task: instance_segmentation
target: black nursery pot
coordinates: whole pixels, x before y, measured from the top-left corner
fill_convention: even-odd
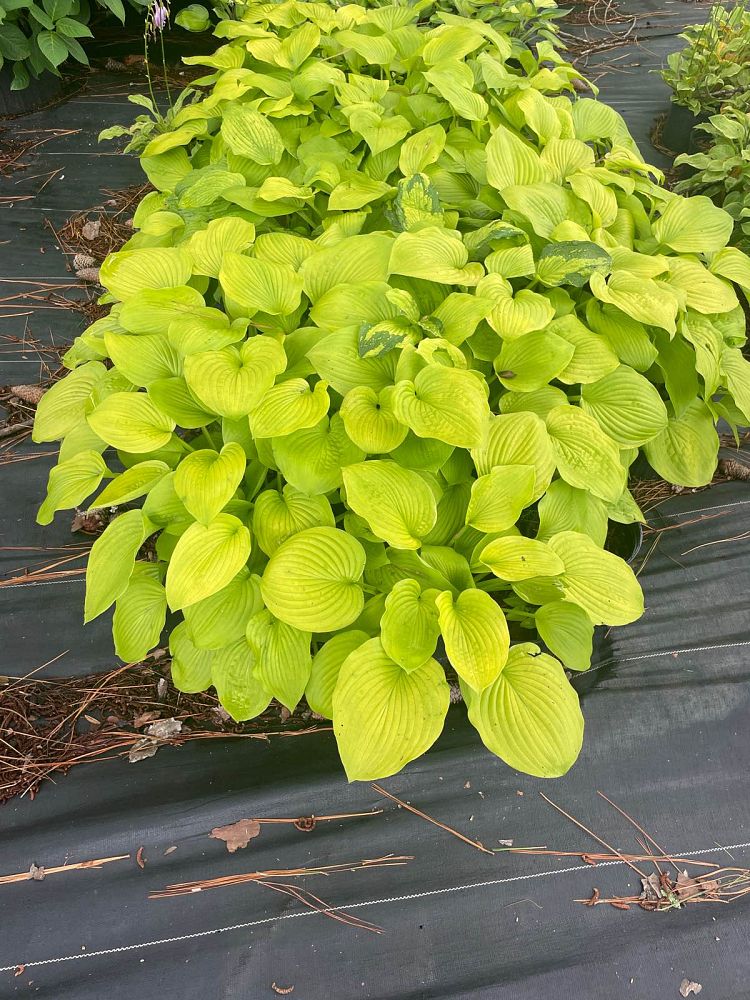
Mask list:
[[[639,523],[622,524],[615,522],[610,522],[604,548],[632,565],[641,548],[643,537],[643,526]]]
[[[31,78],[28,87],[19,91],[10,90],[13,79],[13,73],[11,64],[6,64],[0,71],[0,117],[18,115],[33,111],[47,104],[58,96],[62,90],[62,79],[49,72],[44,72],[37,79]]]
[[[708,120],[708,115],[702,114],[696,115],[690,109],[672,102],[661,133],[661,143],[674,154],[695,152],[697,148],[697,140],[693,131],[697,125],[704,123]]]

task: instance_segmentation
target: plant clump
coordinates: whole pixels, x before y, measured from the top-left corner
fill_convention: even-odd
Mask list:
[[[38,520],[48,524],[56,510],[81,505],[106,482],[89,507],[122,509],[92,548],[87,574],[86,621],[114,609],[114,646],[122,660],[138,660],[159,642],[169,610],[173,681],[184,692],[214,688],[235,720],[254,718],[275,698],[292,711],[301,699],[332,722],[349,779],[391,775],[432,746],[442,730],[450,695],[445,663],[458,675],[470,719],[487,747],[514,768],[547,778],[565,773],[580,752],[584,720],[567,674],[590,665],[594,626],[629,624],[643,613],[643,594],[629,565],[604,548],[609,522],[630,523],[643,517],[627,488],[628,470],[641,449],[656,472],[673,483],[696,487],[710,482],[717,462],[719,416],[736,425],[750,420],[750,367],[743,357],[744,319],[735,286],[750,290],[750,260],[728,243],[734,220],[705,197],[685,198],[663,189],[615,111],[572,90],[578,75],[548,40],[519,48],[490,23],[445,12],[425,26],[409,6],[339,6],[290,0],[245,5],[237,19],[220,21],[216,53],[185,60],[206,68],[194,98],[142,149],[142,167],[155,189],[137,207],[134,236],[100,268],[111,311],[78,338],[64,360],[71,373],[43,397],[36,415],[35,441],[62,440]]]

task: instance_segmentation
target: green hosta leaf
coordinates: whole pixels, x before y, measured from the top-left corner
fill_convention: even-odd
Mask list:
[[[490,412],[482,380],[471,372],[435,364],[423,368],[412,382],[406,380],[398,383],[390,393],[390,402],[396,418],[420,437],[437,439],[449,445],[470,448],[480,447],[485,438]]]
[[[621,463],[618,446],[601,428],[598,422],[578,407],[572,406],[560,406],[551,410],[547,417],[546,424],[560,474],[570,485],[587,490],[606,502],[614,502],[621,494],[625,486],[626,472]]]
[[[228,147],[237,155],[246,157],[256,163],[272,165],[279,163],[284,153],[284,147],[280,134],[268,118],[248,105],[236,103],[225,104],[222,114],[221,134]]]
[[[135,464],[113,479],[99,495],[94,503],[89,506],[89,511],[123,504],[146,494],[170,472],[170,468],[165,462],[158,460],[150,460]]]
[[[471,489],[468,483],[457,483],[443,488],[443,493],[437,504],[437,519],[434,527],[425,538],[426,544],[443,546],[451,544],[454,538],[461,530],[464,525],[471,493]]]
[[[577,489],[561,479],[552,482],[539,502],[538,509],[540,523],[537,538],[541,541],[548,541],[553,535],[565,531],[573,531],[588,534],[597,545],[603,547],[606,539],[608,524],[608,509],[604,502],[585,489]]]
[[[479,531],[488,533],[505,530],[515,524],[524,508],[533,501],[536,475],[534,467],[529,465],[515,465],[513,466],[495,466],[490,473],[479,477],[471,486],[471,496],[466,513],[466,523]]]
[[[605,338],[592,332],[573,315],[566,315],[554,320],[548,327],[548,331],[565,340],[574,348],[574,354],[566,367],[559,375],[559,380],[566,384],[585,384],[597,381],[612,372],[618,367],[619,359]]]
[[[550,170],[534,148],[510,130],[501,125],[495,129],[486,147],[487,159],[487,181],[500,192],[511,186],[534,184],[548,180]]]
[[[668,413],[658,392],[648,380],[629,367],[622,365],[598,381],[582,386],[581,403],[582,410],[594,417],[605,433],[622,448],[641,446],[661,433],[667,427]]]
[[[100,269],[100,283],[119,300],[126,300],[146,289],[170,288],[187,285],[192,273],[192,262],[188,253],[183,248],[168,248],[155,247],[129,250],[122,250],[109,255],[104,261]]]
[[[303,529],[282,542],[272,555],[262,577],[261,590],[266,606],[280,620],[299,629],[317,632],[333,632],[350,625],[362,611],[364,599],[360,581],[365,565],[365,552],[357,540],[345,532],[332,527],[325,526]]]
[[[51,523],[56,511],[78,506],[98,487],[104,476],[108,474],[108,469],[100,454],[92,450],[83,450],[67,460],[61,462],[50,470],[48,481],[46,498],[40,507],[36,519],[38,524],[46,525]]]
[[[711,482],[717,465],[719,442],[712,415],[707,405],[701,399],[694,399],[679,417],[671,417],[664,431],[644,446],[645,455],[653,469],[668,482],[687,487],[697,487],[704,486]]]
[[[86,404],[94,389],[101,384],[107,373],[107,369],[98,361],[89,361],[75,369],[45,392],[37,406],[32,437],[34,443],[39,443],[61,439],[85,421]]]
[[[494,363],[501,384],[511,390],[522,392],[531,392],[541,388],[557,377],[566,369],[574,355],[575,349],[572,344],[552,332],[540,330],[503,343],[501,351]]]
[[[408,578],[398,581],[386,598],[385,609],[381,622],[381,643],[387,655],[406,671],[417,669],[433,656],[440,630],[435,599],[437,593],[434,589],[423,591],[418,581]]]
[[[550,439],[543,421],[533,413],[521,412],[501,415],[491,418],[486,445],[480,448],[472,449],[471,454],[479,476],[487,475],[496,466],[521,465],[532,465],[536,471],[536,477],[533,500],[541,497],[550,483],[555,470],[555,457]]]
[[[403,442],[409,429],[398,420],[391,405],[391,395],[387,392],[376,393],[373,389],[367,386],[352,388],[345,396],[339,411],[347,433],[353,442],[367,454],[384,454],[393,450]]]
[[[558,576],[563,572],[564,564],[547,543],[521,536],[503,536],[493,540],[480,552],[480,559],[498,578],[512,582],[522,581],[539,577]]]
[[[111,522],[93,544],[87,565],[84,621],[88,623],[109,608],[114,601],[126,590],[132,573],[136,554],[153,527],[140,510],[132,510],[121,515]]]
[[[305,260],[300,269],[304,282],[304,291],[314,305],[327,292],[337,285],[369,281],[385,282],[389,274],[389,262],[394,241],[390,235],[372,233],[365,235],[355,235],[341,240],[334,245],[322,248]]]
[[[448,284],[455,284],[472,286],[477,284],[484,274],[484,270],[480,264],[468,263],[468,251],[462,241],[459,233],[436,226],[430,226],[415,232],[402,232],[394,242],[390,260],[390,269],[392,273]]]
[[[299,306],[303,285],[301,276],[287,265],[278,264],[229,252],[224,255],[219,274],[219,280],[223,291],[233,302],[238,304],[247,315],[251,316],[260,311],[273,315],[289,316]]]
[[[218,592],[231,581],[245,564],[250,554],[251,542],[249,529],[235,516],[228,514],[219,514],[207,525],[196,523],[191,525],[179,539],[171,558],[166,580],[167,599],[171,610],[180,610]]]
[[[149,385],[148,392],[149,397],[160,411],[176,421],[177,425],[184,428],[202,428],[215,421],[216,415],[202,408],[191,392],[184,378],[180,377],[169,378],[156,380]]]
[[[151,649],[158,646],[166,618],[166,597],[158,569],[154,564],[136,562],[126,590],[116,600],[112,629],[116,654],[124,662],[138,662],[144,659]]]
[[[400,149],[399,168],[404,177],[422,173],[427,167],[436,162],[445,147],[446,135],[444,128],[439,123],[428,127],[410,136],[405,140]]]
[[[539,777],[550,778],[564,775],[576,760],[582,744],[584,723],[576,693],[569,683],[559,662],[546,654],[538,653],[538,648],[531,643],[512,647],[505,667],[495,682],[480,694],[471,697],[468,706],[469,717],[488,749],[517,770]]]
[[[540,636],[549,649],[563,664],[567,669],[579,671],[587,670],[591,662],[594,627],[584,609],[577,604],[566,601],[557,601],[542,606],[535,613],[535,623]]]
[[[273,455],[285,479],[302,492],[312,495],[326,494],[342,484],[342,467],[362,460],[365,454],[349,439],[339,414],[335,414],[330,420],[326,417],[314,427],[297,431],[284,437],[272,439]]]
[[[669,270],[669,283],[685,296],[685,306],[703,314],[709,314],[729,312],[738,305],[737,296],[730,282],[714,275],[701,262],[678,258],[671,258]]]
[[[318,381],[312,390],[307,381],[301,377],[287,380],[268,390],[250,416],[250,424],[254,439],[286,436],[299,430],[316,426],[327,414],[330,404],[326,382]]]
[[[323,645],[313,658],[311,674],[305,692],[305,698],[312,711],[331,720],[333,713],[332,699],[342,664],[352,652],[369,639],[367,632],[356,630],[350,630],[334,636]]]
[[[728,242],[734,227],[733,219],[723,210],[714,205],[708,197],[702,195],[688,198],[676,196],[668,201],[660,217],[653,225],[653,234],[656,239],[678,253],[708,253],[721,250]]]
[[[679,300],[673,289],[666,282],[659,282],[644,276],[621,270],[613,272],[607,281],[599,272],[593,274],[590,279],[590,289],[598,300],[615,306],[631,318],[648,325],[660,327],[673,334],[676,328],[675,321],[679,306]]]
[[[162,335],[137,335],[106,332],[104,338],[107,352],[119,372],[132,383],[137,386],[146,387],[156,380],[176,376],[180,370],[180,358],[177,352]]]
[[[214,652],[196,648],[190,637],[186,623],[182,622],[173,629],[169,638],[169,647],[172,658],[171,669],[171,678],[176,688],[186,693],[198,693],[206,690],[212,685],[212,671]]]
[[[252,576],[244,567],[229,583],[216,593],[185,608],[183,612],[191,640],[198,649],[217,649],[245,637],[248,620],[264,608],[258,578]]]
[[[177,496],[174,489],[174,473],[170,472],[151,489],[144,503],[143,508],[144,515],[158,527],[186,525],[193,520]]]
[[[312,661],[310,651],[311,633],[300,630],[274,618],[269,611],[265,610],[251,617],[247,627],[247,642],[257,662],[257,676],[262,685],[291,712],[295,709],[310,678]]]
[[[560,580],[564,595],[567,600],[579,605],[586,611],[593,624],[624,625],[634,621],[643,614],[644,606],[641,588],[630,566],[620,558],[602,549],[587,535],[575,532],[566,531],[552,537],[548,544],[565,566]]]
[[[623,524],[646,523],[646,519],[638,506],[629,490],[625,489],[623,493],[616,503],[607,506],[607,514],[610,520]]]
[[[159,410],[145,393],[115,392],[102,400],[88,416],[88,422],[92,430],[109,445],[124,451],[137,454],[155,451],[165,446],[170,440],[175,427],[175,422]]]
[[[500,398],[499,405],[500,413],[505,414],[524,412],[531,412],[543,420],[554,407],[568,404],[566,393],[554,386],[548,385],[528,393],[511,391],[506,393]]]
[[[189,355],[184,362],[185,377],[189,387],[204,407],[213,412],[232,419],[237,419],[246,415],[257,406],[265,393],[273,384],[276,376],[285,370],[286,356],[282,346],[270,337],[256,336],[244,342],[239,350],[233,347]]]
[[[631,367],[640,372],[646,372],[657,359],[658,351],[651,341],[643,325],[613,306],[600,303],[592,298],[586,305],[586,321],[588,326],[607,340],[623,364]]]
[[[252,525],[254,535],[259,546],[270,557],[284,541],[293,535],[308,528],[321,526],[334,527],[335,523],[330,503],[325,496],[308,496],[287,483],[280,494],[274,490],[268,490],[260,494],[255,502]]]
[[[193,262],[193,268],[196,273],[216,278],[220,273],[225,255],[232,253],[240,253],[251,246],[255,238],[255,226],[241,218],[229,217],[210,220],[206,228],[193,234],[187,244],[187,250]]]
[[[453,447],[441,441],[430,438],[419,438],[410,430],[402,444],[392,451],[391,456],[400,465],[405,468],[435,473],[439,471],[454,451]]]
[[[367,521],[373,533],[398,549],[417,549],[434,525],[437,517],[437,509],[434,494],[426,482],[418,473],[403,468],[393,461],[373,460],[348,466],[342,471],[348,506]]]
[[[205,525],[209,524],[233,496],[241,482],[246,468],[246,456],[241,446],[233,441],[223,446],[220,453],[209,449],[205,449],[193,452],[182,461],[175,472],[174,486],[177,495],[195,519]]]
[[[720,363],[721,370],[726,379],[726,383],[736,405],[750,424],[750,364],[738,348],[724,348],[721,354]]]
[[[221,704],[234,720],[238,722],[244,721],[257,717],[267,708],[271,701],[272,695],[258,676],[255,657],[246,640],[240,639],[230,645],[214,653],[212,660],[212,680]]]
[[[449,591],[442,592],[435,598],[439,614],[439,623],[449,661],[461,679],[475,691],[481,691],[494,681],[506,663],[510,644],[507,622],[502,610],[489,594],[476,589],[468,589],[459,594],[455,601]]]
[[[373,638],[355,649],[342,664],[333,697],[334,731],[343,765],[349,781],[378,779],[395,773],[430,747],[440,735],[450,699],[449,688],[442,669],[433,658],[411,672],[405,671],[386,654],[378,638]]]
[[[548,286],[571,285],[579,288],[583,287],[593,272],[608,273],[611,268],[611,257],[603,248],[594,243],[581,241],[567,241],[548,244],[540,252],[535,275],[542,283]]]

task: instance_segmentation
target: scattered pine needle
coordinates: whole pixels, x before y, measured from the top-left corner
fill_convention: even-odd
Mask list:
[[[98,869],[105,865],[110,863],[130,859],[130,854],[121,855],[52,867],[44,867],[44,874],[45,878],[50,875],[75,871],[94,869]],[[34,879],[31,871],[26,871],[21,873],[10,875],[0,876],[0,885],[25,881]]]
[[[465,843],[486,854],[493,856],[494,852],[488,849],[478,841],[472,840],[461,833],[437,820],[413,806],[405,802],[375,783],[371,783],[371,786],[380,794],[388,798],[396,803],[400,806],[457,838]]]

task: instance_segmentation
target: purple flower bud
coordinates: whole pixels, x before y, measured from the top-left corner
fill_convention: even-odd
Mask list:
[[[154,28],[159,31],[163,30],[167,23],[168,17],[168,9],[166,5],[157,1],[153,7],[152,18]]]

